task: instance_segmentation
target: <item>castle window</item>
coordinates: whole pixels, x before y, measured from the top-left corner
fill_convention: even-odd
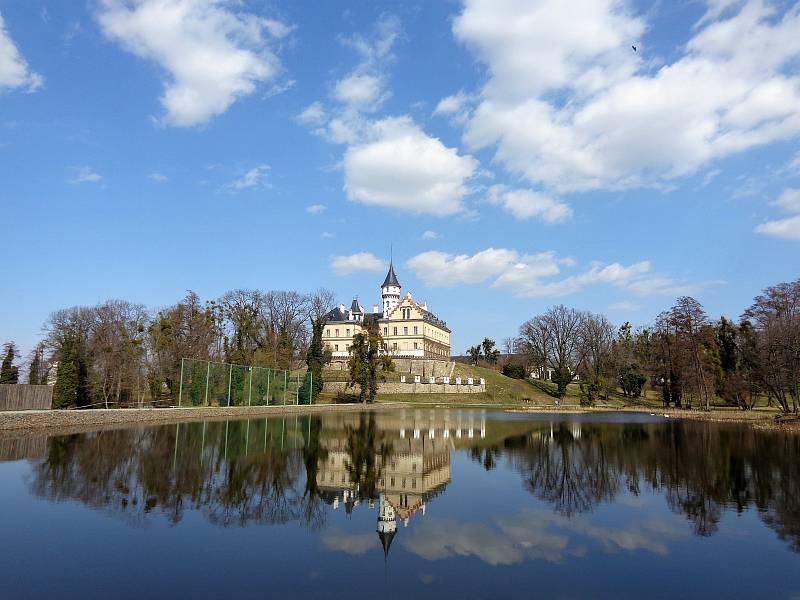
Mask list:
[[[388,336],[388,327],[384,327],[384,328],[383,332],[384,336]]]
[[[393,343],[393,350],[397,351],[398,347],[397,343]]]
[[[418,348],[418,343],[416,342],[415,341],[413,345],[415,350],[419,349]]]
[[[336,329],[335,332],[335,336],[338,337],[339,337],[339,329]]]
[[[408,327],[404,327],[403,330],[403,335],[408,335]]]
[[[338,344],[336,345],[335,346],[335,351],[337,351],[338,353],[339,348]]]
[[[419,327],[415,326],[414,325],[413,330],[414,335],[417,335],[418,333],[418,328]]]
[[[349,337],[350,335],[350,329],[348,329],[350,328],[346,329],[346,336]]]
[[[397,336],[398,335],[398,331],[397,327],[394,327],[393,330],[393,335]]]

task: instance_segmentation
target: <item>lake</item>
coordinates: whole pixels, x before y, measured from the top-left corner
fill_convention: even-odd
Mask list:
[[[757,431],[746,426],[677,420],[643,414],[534,415],[475,411],[406,409],[117,429],[67,435],[0,438],[0,598],[10,598],[293,597],[437,598],[604,597],[800,598],[800,435]]]

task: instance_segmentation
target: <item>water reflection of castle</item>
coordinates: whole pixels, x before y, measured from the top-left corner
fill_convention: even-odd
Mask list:
[[[425,514],[427,504],[444,491],[451,479],[450,454],[460,440],[484,439],[486,435],[486,419],[483,413],[423,413],[419,411],[402,411],[398,413],[376,415],[376,434],[390,450],[386,459],[376,452],[375,461],[380,473],[376,482],[377,502],[377,532],[386,555],[397,530],[398,521],[407,527],[412,517]],[[364,494],[358,483],[353,483],[348,469],[351,458],[347,448],[347,436],[342,434],[347,428],[356,426],[358,417],[354,415],[342,415],[336,420],[326,420],[325,429],[320,438],[320,445],[326,452],[326,458],[319,462],[317,470],[317,486],[323,499],[336,510],[342,505],[348,513],[361,504]],[[365,502],[370,510],[376,508],[376,498],[366,498]]]

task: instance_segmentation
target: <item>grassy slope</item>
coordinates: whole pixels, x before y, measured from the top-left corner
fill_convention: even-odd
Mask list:
[[[485,379],[487,392],[483,393],[469,394],[381,394],[377,397],[378,402],[405,402],[417,404],[447,404],[455,406],[488,405],[515,407],[525,406],[534,407],[555,407],[553,392],[556,387],[548,382],[535,382],[508,378],[497,371],[487,367],[456,363],[453,377]],[[642,398],[634,399],[626,398],[617,392],[612,394],[609,401],[597,400],[595,406],[613,408],[638,407],[655,409],[662,406],[660,391],[647,388]],[[569,384],[566,398],[560,401],[560,407],[576,407],[580,405],[580,389],[578,384]],[[333,376],[329,380],[347,378],[343,372],[325,372]],[[333,402],[334,395],[330,394],[321,399],[322,402]],[[760,409],[766,402],[758,402]],[[390,377],[390,381],[400,378]]]

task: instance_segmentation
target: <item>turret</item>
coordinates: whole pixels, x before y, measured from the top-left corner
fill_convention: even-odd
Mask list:
[[[382,292],[383,312],[385,318],[388,314],[400,301],[401,286],[397,278],[393,267],[393,263],[390,262],[390,267],[384,282],[381,287]]]
[[[385,560],[387,560],[390,547],[393,539],[396,534],[396,515],[394,509],[386,499],[384,494],[380,494],[379,501],[379,509],[377,527],[377,531],[384,553]]]

